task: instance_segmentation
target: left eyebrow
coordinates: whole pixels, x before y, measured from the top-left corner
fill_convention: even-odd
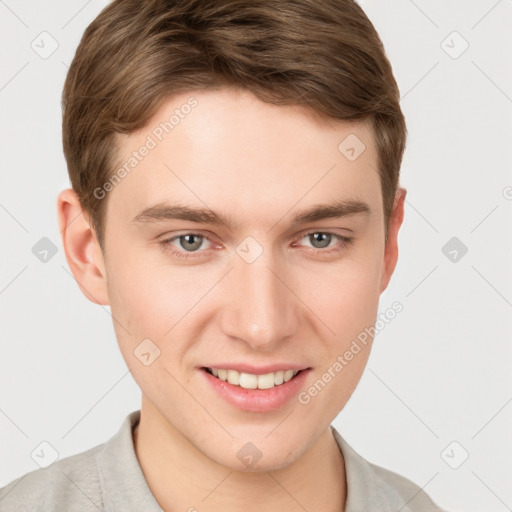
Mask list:
[[[139,223],[175,219],[227,227],[231,231],[234,224],[226,217],[209,209],[195,208],[187,206],[173,205],[165,203],[160,203],[144,209],[140,212],[132,219],[131,223]],[[366,203],[358,200],[340,200],[333,203],[316,205],[306,210],[295,213],[290,225],[294,226],[334,218],[340,218],[351,215],[360,214],[369,215],[371,212],[370,206]]]
[[[330,204],[316,205],[305,211],[297,213],[292,220],[291,225],[297,225],[333,218],[341,218],[349,215],[362,214],[369,215],[371,210],[368,204],[362,201],[354,200],[343,200]]]

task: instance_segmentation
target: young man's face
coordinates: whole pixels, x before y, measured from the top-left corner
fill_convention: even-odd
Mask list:
[[[260,101],[246,91],[226,89],[173,96],[141,131],[119,138],[119,167],[144,145],[150,149],[121,181],[107,195],[104,268],[105,301],[110,305],[120,349],[142,392],[150,420],[173,435],[183,436],[207,457],[227,467],[244,470],[243,449],[259,458],[255,470],[276,469],[290,464],[315,443],[344,406],[357,385],[370,353],[371,338],[351,360],[343,357],[359,334],[375,323],[380,293],[385,289],[396,262],[396,235],[401,222],[403,197],[398,201],[386,249],[382,195],[372,134],[365,124],[339,121],[319,122],[297,107],[274,106]],[[254,366],[253,374],[269,373],[269,365],[285,369],[306,369],[286,384],[257,392],[240,387],[221,393],[222,383],[203,368],[237,369],[242,365]],[[175,218],[155,220],[140,213],[156,205],[200,209],[226,220],[230,227],[209,222],[205,216],[200,222]],[[356,213],[295,223],[294,218],[315,207],[354,202]],[[192,96],[198,104],[181,110],[168,134],[160,127]],[[349,135],[341,150],[337,147]]]

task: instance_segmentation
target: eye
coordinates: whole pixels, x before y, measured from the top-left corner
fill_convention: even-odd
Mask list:
[[[212,242],[207,236],[197,233],[190,232],[171,237],[158,242],[165,251],[169,251],[174,256],[181,259],[188,259],[201,256],[212,247],[202,248],[204,241]],[[328,254],[341,251],[354,242],[353,239],[335,233],[318,231],[312,231],[303,235],[299,240],[308,239],[312,245],[309,247],[319,254]],[[338,243],[332,244],[333,241]]]
[[[328,253],[341,250],[351,244],[352,244],[353,240],[352,238],[342,236],[335,233],[327,232],[316,231],[312,231],[303,235],[302,239],[308,239],[312,245],[313,249],[319,249],[318,253],[319,252],[324,252]],[[335,245],[330,245],[333,240],[338,242],[338,247]],[[333,250],[324,250],[324,249],[332,246]]]
[[[185,258],[190,257],[187,253],[201,252],[199,250],[205,240],[209,240],[206,236],[196,233],[186,233],[184,234],[175,236],[161,241],[160,244],[164,249],[169,250],[176,256],[180,258]],[[170,247],[176,247],[181,250],[176,251]],[[172,244],[177,240],[177,245]]]

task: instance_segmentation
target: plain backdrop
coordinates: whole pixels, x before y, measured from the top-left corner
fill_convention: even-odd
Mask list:
[[[408,189],[404,224],[400,236],[400,258],[393,279],[381,299],[381,312],[398,299],[405,309],[377,335],[366,371],[352,398],[333,424],[358,452],[372,462],[401,473],[423,487],[439,505],[455,512],[503,512],[512,508],[512,375],[511,369],[512,253],[512,152],[512,1],[367,0],[360,2],[382,37],[401,91],[401,102],[408,124],[409,138],[402,169],[402,185]],[[106,1],[0,1],[1,186],[0,191],[1,253],[0,281],[1,333],[0,381],[0,486],[38,467],[31,454],[45,441],[63,458],[104,442],[116,432],[126,415],[140,406],[140,393],[119,352],[108,307],[94,305],[82,295],[66,264],[57,223],[56,200],[59,190],[70,187],[61,144],[60,97],[65,76],[83,31],[105,5]],[[47,244],[54,243],[56,252],[45,263],[37,257],[39,244]]]

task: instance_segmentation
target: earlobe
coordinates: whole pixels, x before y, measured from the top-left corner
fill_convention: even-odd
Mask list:
[[[395,197],[392,213],[391,213],[388,225],[388,237],[385,248],[384,259],[384,267],[381,282],[380,293],[382,293],[387,287],[397,264],[398,256],[398,233],[403,221],[404,213],[404,204],[407,192],[406,188],[398,188]]]
[[[77,193],[72,189],[65,189],[59,193],[57,200],[57,211],[59,228],[67,262],[82,292],[92,302],[102,305],[109,305],[104,259],[95,234],[82,208]]]

